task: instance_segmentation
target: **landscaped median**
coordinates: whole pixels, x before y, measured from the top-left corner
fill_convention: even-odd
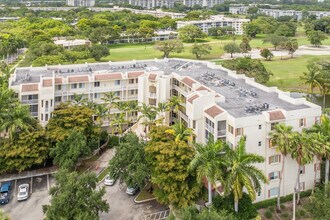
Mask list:
[[[155,200],[155,198],[150,189],[151,185],[151,183],[147,183],[144,187],[134,199],[134,202],[137,203],[142,203],[150,201]],[[153,189],[155,189],[155,187],[153,184]]]
[[[110,168],[108,167],[104,168],[97,176],[97,182],[99,183],[103,181],[107,174],[109,174],[110,170]]]

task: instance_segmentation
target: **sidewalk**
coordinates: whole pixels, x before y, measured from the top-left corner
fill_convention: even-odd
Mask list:
[[[13,180],[28,178],[40,176],[51,174],[53,174],[57,172],[57,168],[58,167],[54,166],[53,167],[37,169],[37,170],[28,171],[24,171],[20,173],[12,174],[6,174],[0,175],[0,182],[3,182]]]

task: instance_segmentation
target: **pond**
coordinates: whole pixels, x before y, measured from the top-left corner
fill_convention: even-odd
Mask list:
[[[290,96],[294,98],[299,98],[303,97],[307,99],[309,101],[318,105],[323,106],[323,95],[317,94],[310,94],[294,92],[292,92],[291,91]],[[330,94],[326,95],[326,108],[330,108]]]

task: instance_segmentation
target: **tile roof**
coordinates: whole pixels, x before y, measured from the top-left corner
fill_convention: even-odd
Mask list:
[[[270,121],[279,120],[281,120],[286,119],[286,118],[282,111],[280,110],[275,110],[277,111],[268,112],[270,116]]]
[[[22,92],[23,92],[38,91],[39,89],[38,84],[22,84]]]
[[[205,90],[210,91],[210,89],[208,89],[208,88],[204,86],[200,86],[200,87],[196,89],[196,91],[200,91]]]
[[[142,71],[137,71],[135,72],[128,72],[128,78],[135,78],[139,77],[139,76],[144,74],[144,72]]]
[[[223,113],[223,109],[222,111],[218,106],[214,105],[213,106],[209,108],[206,110],[205,109],[205,113],[206,113],[212,117],[213,118],[214,118],[220,114]]]
[[[89,80],[88,75],[85,75],[81,76],[74,76],[68,77],[69,84],[70,83],[75,83],[75,82],[79,83],[84,82],[88,82]]]
[[[157,74],[149,74],[149,75],[148,79],[152,81],[155,81],[157,76]]]
[[[192,102],[200,96],[196,94],[194,96],[190,97],[187,101],[191,103],[194,103]]]
[[[101,80],[99,81],[106,80],[111,80],[118,79],[122,79],[122,74],[120,73],[113,73],[109,74],[99,74],[95,75],[95,80]]]
[[[62,84],[62,80],[63,82],[62,77],[59,78],[55,78],[55,85],[58,84]]]
[[[190,87],[192,87],[192,84],[195,83],[196,83],[196,81],[189,77],[186,77],[181,80],[182,82]]]
[[[52,85],[52,79],[44,79],[43,82],[43,87],[51,87]]]

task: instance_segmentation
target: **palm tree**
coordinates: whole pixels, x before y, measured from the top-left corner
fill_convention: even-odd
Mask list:
[[[300,132],[293,132],[293,146],[291,153],[291,157],[296,160],[296,161],[298,165],[296,185],[295,188],[298,193],[297,202],[297,204],[300,204],[300,174],[302,167],[303,166],[307,164],[312,162],[314,158],[314,154],[310,144],[309,143],[310,137],[305,133],[307,132],[298,133]]]
[[[304,84],[309,86],[309,91],[307,91],[311,94],[313,94],[314,87],[315,88],[320,86],[318,79],[319,70],[320,70],[316,64],[314,63],[309,63],[307,66],[308,72],[304,72],[302,77],[300,77]]]
[[[279,177],[279,183],[277,199],[277,206],[276,210],[280,213],[281,212],[280,201],[280,193],[283,176],[284,172],[285,164],[285,159],[287,155],[291,153],[293,142],[293,135],[292,126],[287,126],[284,124],[278,124],[274,127],[275,129],[270,134],[272,146],[276,146],[276,151],[280,152],[282,155],[282,164],[281,171]]]
[[[34,119],[31,115],[27,106],[25,106],[17,105],[17,106],[9,111],[8,112],[7,117],[3,118],[0,127],[0,131],[8,131],[10,139],[13,140],[14,136],[14,134],[18,134],[22,131],[26,131],[33,126],[31,126],[31,125]]]
[[[109,91],[111,92],[104,93],[104,97],[102,98],[101,98],[106,104],[108,108],[109,119],[110,121],[111,110],[115,102],[119,100],[120,99],[115,92]]]
[[[119,144],[120,142],[120,138],[123,133],[123,125],[128,122],[126,121],[123,113],[119,113],[119,115],[118,113],[111,122],[112,130],[114,132],[118,132],[119,136]]]
[[[150,127],[154,126],[156,124],[156,120],[157,112],[154,106],[150,106],[145,104],[146,103],[142,103],[142,107],[141,105],[140,110],[141,115],[138,119],[139,121],[142,117],[144,121],[142,122],[146,127],[146,132],[148,131]]]
[[[173,112],[177,113],[182,109],[182,105],[181,105],[183,102],[182,98],[178,96],[172,96],[169,100],[169,105]]]
[[[128,117],[127,119],[129,126],[132,124],[132,118],[133,114],[132,116],[133,113],[138,111],[139,109],[139,107],[138,102],[134,100],[135,101],[131,101],[127,102],[127,107]]]
[[[173,124],[167,132],[172,133],[175,137],[175,142],[184,141],[187,143],[192,142],[193,131],[191,128],[187,128],[184,124],[178,121],[176,121],[175,124]]]
[[[85,96],[85,94],[76,94],[76,92],[73,96],[73,100],[71,102],[73,105],[78,106],[84,105],[87,101],[88,100]]]
[[[316,144],[320,145],[320,151],[315,154],[325,158],[326,158],[325,175],[325,183],[328,183],[329,179],[329,170],[330,150],[330,145],[329,147],[330,139],[330,119],[325,115],[321,115],[321,120],[319,124],[316,124],[310,129],[307,131],[310,132],[317,133],[320,138],[312,139],[316,140]]]
[[[319,86],[319,88],[323,96],[323,110],[325,110],[326,98],[326,94],[328,94],[330,90],[330,68],[328,67],[323,66],[322,69],[318,75],[317,79]]]
[[[242,137],[239,142],[235,149],[228,148],[226,154],[228,162],[228,173],[226,177],[226,183],[228,186],[224,189],[231,189],[234,195],[234,204],[235,212],[238,212],[238,205],[239,199],[241,199],[243,195],[243,188],[246,188],[248,194],[253,202],[256,198],[256,190],[260,190],[261,187],[260,182],[266,183],[268,182],[266,176],[258,169],[252,164],[256,163],[260,163],[264,162],[264,158],[260,155],[247,153],[245,144],[246,138]]]
[[[161,115],[162,122],[166,121],[165,120],[165,113],[170,110],[170,108],[169,103],[165,102],[159,102],[157,106],[157,110]]]
[[[222,183],[225,181],[223,171],[225,169],[224,160],[222,156],[228,146],[220,141],[214,142],[214,138],[209,138],[207,145],[199,144],[195,144],[196,153],[193,159],[190,164],[189,169],[196,172],[197,178],[200,181],[202,181],[203,177],[206,177],[208,184],[208,205],[212,205],[212,185],[215,185],[215,183],[218,179]]]
[[[107,117],[108,109],[105,104],[99,104],[94,107],[94,112],[96,116],[97,116],[96,121],[101,127],[102,125],[102,120],[106,115]]]

